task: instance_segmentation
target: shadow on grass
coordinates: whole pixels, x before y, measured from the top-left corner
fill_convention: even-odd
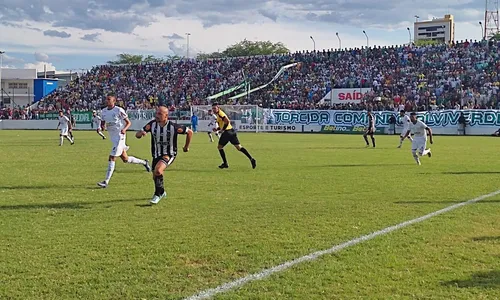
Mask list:
[[[453,201],[449,200],[451,201],[401,201],[393,202],[396,204],[456,204],[465,202],[467,201]],[[477,204],[481,204],[496,203],[500,203],[500,200],[483,200],[475,203]]]
[[[165,171],[166,173],[175,172],[181,172],[191,173],[189,172],[200,173],[213,172],[213,168],[211,169],[188,169],[176,168],[174,169],[168,169]],[[122,173],[127,174],[127,173],[131,174],[136,173],[145,172],[144,169],[140,170],[136,169],[123,169],[121,170],[116,170],[113,172],[118,173]]]
[[[28,210],[33,209],[31,210],[44,209],[74,209],[72,210],[79,209],[90,209],[90,205],[101,204],[118,203],[127,202],[144,201],[148,199],[144,198],[136,198],[134,199],[120,199],[101,201],[91,201],[73,202],[51,203],[30,204],[8,205],[0,206],[0,210]]]
[[[495,271],[483,272],[479,272],[472,275],[471,278],[463,280],[455,280],[443,283],[445,285],[454,286],[460,288],[485,288],[489,289],[494,288],[500,288],[500,271],[496,270]]]
[[[471,239],[474,241],[500,241],[500,236],[483,236],[481,237],[477,237]]]
[[[47,185],[49,184],[45,185],[28,185],[8,186],[0,186],[0,191],[3,190],[31,190],[52,189],[65,189],[82,188],[87,186],[89,185],[83,184],[76,185],[68,184],[53,184]]]
[[[500,171],[465,171],[461,172],[444,172],[441,174],[450,175],[478,175],[485,174],[483,175],[490,174],[500,174]]]
[[[311,150],[329,150],[340,149],[355,150],[374,149],[385,149],[383,148],[377,148],[362,146],[352,147],[354,146],[330,146],[326,147],[308,147],[304,149]]]
[[[304,166],[304,168],[340,168],[347,167],[345,168],[352,167],[379,167],[400,166],[407,166],[411,164],[405,163],[407,164],[401,163],[384,163],[382,164],[334,164],[322,165]]]

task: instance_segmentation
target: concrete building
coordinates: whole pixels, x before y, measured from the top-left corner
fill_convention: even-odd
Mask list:
[[[2,69],[2,77],[0,89],[0,106],[10,107],[19,106],[23,106],[32,104],[34,100],[34,79],[36,79],[36,69]]]
[[[431,40],[440,42],[444,43],[448,43],[454,41],[455,31],[455,26],[454,19],[453,15],[444,15],[444,18],[436,18],[432,20],[422,21],[414,23],[414,40],[416,44],[418,41],[427,40]]]

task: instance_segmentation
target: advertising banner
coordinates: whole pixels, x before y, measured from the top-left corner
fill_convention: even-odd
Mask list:
[[[321,101],[328,102],[336,104],[341,103],[360,103],[366,93],[370,92],[372,88],[347,88],[345,89],[333,89],[324,96]]]
[[[324,133],[345,133],[350,134],[363,133],[366,131],[366,127],[357,125],[355,126],[348,126],[328,125],[323,125],[321,128],[321,132]],[[375,132],[378,133],[382,133],[384,132],[384,128],[378,127]]]
[[[155,118],[156,110],[152,109],[148,110],[127,110],[127,114],[130,120],[151,120]],[[177,110],[173,111],[169,111],[169,119],[174,120],[186,119],[190,119],[191,115],[191,111],[181,110]]]
[[[91,124],[92,116],[92,112],[78,112],[74,111],[76,112],[71,112],[71,113],[75,118],[77,124]],[[58,120],[59,114],[55,112],[53,113],[40,113],[39,115],[39,119],[42,120]]]
[[[367,114],[365,111],[331,110],[294,110],[272,109],[265,109],[266,121],[267,124],[289,125],[329,125],[346,126],[367,125]],[[463,114],[468,123],[467,127],[496,126],[500,126],[500,110],[443,110],[441,111],[433,111],[417,112],[417,118],[421,120],[431,127],[444,127],[457,126],[459,118]],[[377,111],[372,113],[375,116],[376,126],[385,127],[389,126],[389,121],[392,116],[396,117],[397,122],[401,123],[398,112],[390,111]]]

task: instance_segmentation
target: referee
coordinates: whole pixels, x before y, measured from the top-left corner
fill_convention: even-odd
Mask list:
[[[156,204],[163,198],[167,196],[164,186],[164,172],[174,161],[177,155],[177,142],[179,134],[187,135],[183,151],[188,152],[193,133],[193,131],[185,126],[176,124],[168,120],[168,108],[164,106],[159,106],[156,111],[155,119],[146,124],[141,131],[136,133],[136,138],[140,139],[148,133],[151,133],[151,151],[153,158],[153,177],[155,188],[155,192],[153,197],[150,201],[151,204]]]
[[[212,109],[217,118],[217,124],[218,128],[214,129],[214,132],[218,131],[222,131],[218,144],[218,149],[223,162],[219,167],[221,169],[229,168],[226,157],[224,150],[224,147],[230,142],[236,149],[246,155],[250,161],[253,169],[257,168],[256,167],[256,161],[245,148],[241,146],[236,132],[232,126],[229,119],[226,114],[222,111],[217,103],[212,104]]]

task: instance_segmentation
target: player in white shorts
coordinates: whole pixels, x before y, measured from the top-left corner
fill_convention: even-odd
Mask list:
[[[220,135],[219,131],[215,130],[215,132],[214,129],[216,129],[218,127],[217,122],[217,116],[213,114],[212,110],[210,110],[208,111],[210,123],[208,124],[208,128],[211,130],[207,132],[210,139],[210,143],[211,142],[215,141],[213,139],[212,132],[213,130],[215,133],[215,134],[220,140]]]
[[[70,120],[66,115],[65,117],[63,111],[59,111],[59,116],[58,118],[59,122],[57,126],[58,130],[60,126],[60,142],[59,146],[62,146],[64,138],[66,138],[73,146],[74,142],[73,140],[69,135],[69,133],[71,129],[71,124]]]
[[[106,139],[106,138],[102,132],[101,124],[102,120],[100,116],[96,114],[98,113],[94,110],[92,120],[94,127],[95,125],[96,131],[102,138],[102,139]]]
[[[403,129],[400,135],[400,143],[398,147],[399,148],[401,148],[403,143],[405,139],[404,137],[406,133],[410,128],[411,121],[409,116],[407,115],[406,114],[405,110],[401,110],[400,112],[400,116],[402,121],[403,127]],[[413,141],[413,140],[410,134],[409,136],[406,137],[411,141]]]
[[[427,143],[427,134],[429,137],[430,143],[433,144],[433,139],[432,130],[423,122],[417,119],[416,113],[412,112],[410,115],[410,121],[411,119],[410,127],[407,131],[403,138],[403,139],[407,137],[412,133],[414,134],[412,145],[412,153],[414,158],[418,165],[421,165],[419,157],[426,155],[430,158],[432,156],[431,149],[426,149]]]
[[[132,125],[124,109],[115,105],[116,101],[116,97],[113,95],[107,95],[107,107],[102,110],[101,115],[102,120],[101,123],[101,127],[109,132],[109,136],[113,144],[113,147],[109,156],[109,162],[105,180],[101,182],[97,183],[97,185],[103,188],[107,187],[114,171],[115,167],[115,161],[117,157],[120,157],[124,163],[139,164],[144,166],[149,173],[151,169],[148,161],[137,158],[132,156],[128,156],[126,151],[130,148],[126,144],[126,131]]]

